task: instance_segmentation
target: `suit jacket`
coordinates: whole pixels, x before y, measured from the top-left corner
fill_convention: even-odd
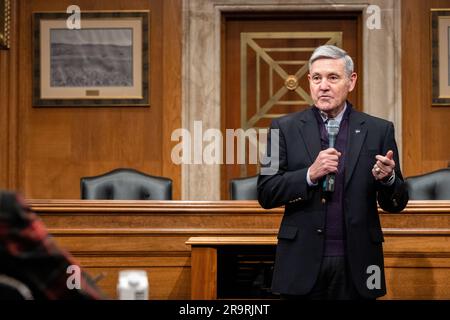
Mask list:
[[[306,178],[307,171],[321,151],[320,130],[312,108],[291,114],[272,121],[267,150],[270,157],[273,129],[279,129],[279,158],[278,169],[275,174],[269,175],[260,174],[258,178],[258,200],[263,208],[286,207],[279,231],[274,274],[272,284],[272,291],[277,293],[297,295],[307,294],[313,287],[318,275],[323,255],[326,206],[322,202],[322,192],[320,184],[315,187],[309,187]],[[346,237],[346,252],[352,279],[359,293],[364,297],[373,298],[386,294],[382,244],[384,240],[377,209],[377,201],[381,208],[389,212],[399,212],[407,205],[408,196],[402,176],[394,134],[394,128],[391,122],[354,110],[349,114],[349,128],[347,142],[343,199],[343,207]],[[388,187],[375,180],[371,171],[376,161],[375,155],[385,155],[389,149],[394,151],[395,169],[396,178],[393,184]],[[348,107],[352,106],[347,102]]]

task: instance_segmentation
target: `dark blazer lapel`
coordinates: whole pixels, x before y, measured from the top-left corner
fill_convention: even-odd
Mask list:
[[[366,121],[361,117],[361,113],[354,110],[349,115],[348,147],[346,155],[345,172],[345,187],[347,186],[352,176],[353,171],[357,162],[362,146],[367,134],[367,129],[364,123]]]
[[[300,115],[302,115],[298,122],[298,126],[304,143],[308,151],[309,156],[312,164],[314,162],[318,155],[321,150],[321,143],[318,124],[317,125],[317,120],[314,115],[312,109],[310,109]]]

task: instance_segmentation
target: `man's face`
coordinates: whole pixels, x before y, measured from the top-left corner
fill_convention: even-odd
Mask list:
[[[351,92],[354,88],[356,83],[357,77],[356,73],[352,73],[350,77],[345,73],[345,63],[344,59],[324,59],[326,58],[317,60],[311,65],[311,69],[308,75],[310,86],[310,92],[313,100],[316,107],[330,116],[335,118],[343,108],[349,92]]]

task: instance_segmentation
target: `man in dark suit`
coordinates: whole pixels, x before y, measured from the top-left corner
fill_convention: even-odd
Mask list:
[[[351,57],[344,50],[328,45],[316,48],[309,62],[309,78],[311,96],[315,104],[311,108],[273,120],[268,141],[268,152],[258,179],[258,200],[263,208],[286,207],[280,228],[272,286],[272,292],[280,293],[282,298],[319,299],[373,299],[386,294],[382,244],[384,240],[377,209],[377,202],[387,212],[400,212],[408,203],[408,194],[402,177],[392,123],[355,110],[347,100],[347,94],[354,89],[357,78]],[[339,128],[334,149],[329,147],[327,124],[331,119],[337,121]],[[335,175],[334,192],[325,191],[323,182],[327,175]],[[264,170],[276,166],[275,172]]]

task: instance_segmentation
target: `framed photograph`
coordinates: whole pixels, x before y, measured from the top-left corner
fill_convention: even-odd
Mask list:
[[[71,14],[63,13],[33,13],[33,105],[38,107],[75,106],[149,106],[149,83],[148,79],[149,71],[149,11],[126,12],[80,12],[79,29],[71,29],[68,20]]]
[[[450,106],[450,9],[432,9],[431,12],[432,53],[432,104],[438,106]]]
[[[10,19],[11,19],[10,15],[11,13],[10,0],[0,0],[0,49],[8,49],[9,47],[10,29]]]

